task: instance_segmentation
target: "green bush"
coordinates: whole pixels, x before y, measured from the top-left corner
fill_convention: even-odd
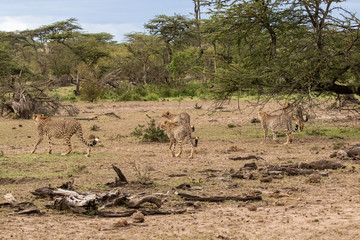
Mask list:
[[[346,145],[345,144],[344,142],[335,142],[337,143],[333,143],[332,149],[335,150],[337,150],[342,148]]]
[[[155,93],[148,93],[145,98],[147,101],[158,101],[159,100],[159,96]]]
[[[140,139],[145,142],[165,142],[169,141],[169,139],[165,133],[160,127],[155,125],[155,119],[151,119],[146,129],[144,125],[138,125],[130,135]]]
[[[102,85],[93,81],[85,81],[81,86],[81,94],[80,99],[86,101],[93,102],[99,99],[121,101],[158,101],[163,98],[177,98],[181,100],[186,96],[195,97],[199,97],[206,100],[209,95],[209,88],[207,84],[195,83],[191,83],[183,84],[179,86],[175,86],[166,84],[152,84],[129,87],[125,86],[115,89],[117,90],[109,89],[104,89]],[[65,94],[55,94],[58,98],[64,101],[78,101],[78,98],[72,93],[63,95]]]
[[[86,81],[81,85],[80,98],[85,101],[94,102],[103,94],[103,86],[102,84],[95,80],[88,80],[90,81]]]
[[[316,128],[318,129],[306,130],[306,134],[310,136],[325,136],[326,134],[324,129],[320,129]]]

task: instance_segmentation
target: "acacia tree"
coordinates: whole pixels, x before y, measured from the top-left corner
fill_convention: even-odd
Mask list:
[[[298,93],[308,95],[314,92],[343,94],[350,93],[360,94],[358,87],[359,83],[359,52],[355,49],[359,48],[359,20],[354,15],[343,9],[336,7],[339,0],[295,0],[291,1],[277,0],[231,1],[221,1],[205,1],[213,7],[213,16],[205,24],[213,28],[212,39],[220,42],[226,39],[231,41],[229,55],[227,59],[217,55],[222,64],[220,69],[214,76],[215,85],[214,92],[218,99],[225,99],[237,92],[246,89],[258,89],[270,95]]]
[[[166,51],[165,47],[161,43],[161,39],[156,36],[148,35],[141,33],[135,33],[131,34],[126,34],[127,41],[124,45],[130,54],[124,59],[122,66],[123,77],[130,80],[136,84],[140,83],[147,84],[152,82],[155,83],[164,78],[164,56],[166,56]],[[153,71],[156,69],[158,71]]]
[[[174,45],[178,45],[186,40],[191,34],[189,31],[192,25],[192,21],[185,17],[181,15],[176,14],[173,16],[159,15],[152,19],[146,24],[143,26],[152,34],[161,37],[168,51],[167,63],[171,63],[173,50]]]
[[[107,56],[106,49],[103,47],[104,43],[113,37],[109,34],[82,34],[77,31],[81,29],[76,23],[76,19],[71,18],[65,21],[57,22],[53,24],[41,27],[37,29],[18,32],[0,33],[0,61],[5,63],[0,69],[2,72],[0,76],[1,102],[2,113],[6,110],[9,112],[15,112],[17,116],[24,118],[30,117],[32,112],[45,113],[50,115],[55,113],[58,109],[64,107],[71,114],[76,113],[76,109],[63,105],[56,99],[48,96],[47,90],[53,86],[53,82],[49,80],[54,72],[58,77],[60,73],[71,73],[72,68],[82,62],[83,62],[91,67],[91,71],[100,74],[102,70],[95,66],[101,58]],[[59,57],[66,62],[59,63]],[[81,41],[78,39],[86,39]]]
[[[144,27],[149,30],[150,34],[161,37],[162,40],[167,50],[167,57],[165,60],[165,67],[171,63],[174,49],[183,47],[184,44],[189,43],[193,35],[191,30],[193,27],[193,21],[182,15],[175,14],[174,16],[159,15],[149,21]],[[170,84],[168,75],[166,77],[166,83]]]

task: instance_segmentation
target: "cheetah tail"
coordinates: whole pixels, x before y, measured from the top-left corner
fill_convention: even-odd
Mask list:
[[[292,133],[296,133],[298,131],[299,127],[298,123],[296,123],[295,126],[295,130],[292,131]]]
[[[98,138],[95,138],[93,142],[87,145],[91,147],[96,145],[99,140]]]
[[[197,147],[199,138],[197,136],[195,139],[194,147]]]
[[[195,131],[195,127],[193,126],[191,126],[192,133],[193,132]]]

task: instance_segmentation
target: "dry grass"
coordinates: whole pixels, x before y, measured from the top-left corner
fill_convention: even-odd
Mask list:
[[[75,103],[81,110],[80,117],[92,117],[110,112],[117,114],[121,119],[108,116],[101,116],[95,121],[81,121],[85,137],[94,134],[100,137],[100,141],[88,159],[84,155],[86,149],[76,137],[72,139],[74,152],[65,157],[59,155],[66,150],[61,140],[55,141],[52,156],[46,153],[47,144],[45,140],[39,147],[36,154],[29,154],[37,138],[35,126],[32,120],[20,120],[0,119],[1,142],[0,149],[4,154],[0,157],[0,203],[3,202],[2,196],[11,192],[19,202],[28,201],[35,202],[46,214],[42,216],[29,216],[9,215],[13,209],[5,208],[0,209],[0,226],[1,238],[28,239],[64,239],[70,236],[74,239],[188,239],[353,239],[360,237],[358,213],[360,209],[358,185],[360,179],[359,166],[355,161],[341,161],[348,167],[341,170],[329,170],[329,177],[323,177],[320,183],[312,184],[307,182],[307,176],[286,176],[282,179],[275,179],[269,183],[264,183],[257,180],[231,179],[230,174],[252,160],[242,161],[231,161],[229,157],[256,155],[264,159],[255,161],[259,168],[265,167],[269,164],[279,164],[305,162],[327,159],[339,144],[344,148],[359,142],[359,127],[356,119],[352,119],[342,113],[334,112],[330,115],[316,109],[317,117],[305,125],[305,131],[295,136],[294,144],[284,146],[285,138],[281,138],[279,144],[269,141],[261,145],[262,131],[259,123],[250,123],[257,113],[245,103],[241,103],[242,112],[237,111],[237,103],[233,102],[222,111],[212,113],[206,112],[211,102],[199,102],[201,109],[194,109],[195,102],[141,102],[89,104],[85,103]],[[163,207],[167,209],[188,208],[187,213],[181,215],[159,216],[146,216],[144,224],[128,226],[120,230],[112,228],[117,219],[94,218],[74,215],[46,209],[49,199],[36,199],[30,192],[37,188],[50,185],[57,186],[74,178],[76,190],[84,192],[103,192],[109,190],[105,184],[114,181],[115,173],[112,169],[111,164],[118,166],[132,184],[124,187],[123,191],[131,193],[173,193],[176,186],[185,183],[202,190],[179,190],[190,194],[204,196],[225,196],[249,194],[255,191],[263,191],[263,200],[259,202],[247,203],[229,201],[222,203],[201,203],[199,208],[190,207],[176,195],[169,195]],[[188,111],[197,130],[192,134],[200,138],[195,158],[191,160],[187,158],[189,147],[185,145],[185,152],[181,158],[170,158],[168,151],[168,143],[142,143],[129,135],[139,124],[146,125],[149,120],[148,115],[160,123],[161,113],[166,110],[177,112]],[[150,185],[139,184],[139,178],[145,174]],[[257,207],[257,211],[250,211],[247,207],[251,203]],[[5,179],[17,179],[17,182],[7,183]],[[90,131],[95,125],[99,127],[97,132]],[[270,194],[280,190],[281,196]],[[270,108],[275,109],[279,107],[274,104]]]

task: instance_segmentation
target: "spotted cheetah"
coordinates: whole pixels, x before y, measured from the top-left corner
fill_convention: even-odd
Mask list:
[[[80,123],[75,119],[53,120],[49,117],[38,114],[33,114],[33,119],[36,125],[37,125],[37,129],[39,134],[39,138],[33,149],[31,153],[35,153],[37,147],[42,141],[45,135],[48,137],[48,141],[49,147],[48,153],[51,154],[52,152],[52,146],[51,139],[52,137],[59,138],[63,138],[68,147],[68,151],[65,153],[60,154],[62,155],[68,155],[72,151],[71,140],[70,142],[71,137],[75,134],[81,141],[83,143],[87,146],[87,152],[86,156],[89,157],[91,151],[90,147],[95,146],[98,141],[98,137],[91,143],[87,143],[83,136],[82,129]]]
[[[303,114],[304,110],[303,106],[299,105],[298,104],[295,108],[293,105],[294,104],[286,103],[282,109],[283,111],[287,113],[295,120],[299,127],[299,131],[303,131],[304,127],[304,122],[307,122],[309,118],[307,113],[306,115],[305,113],[305,119]]]
[[[194,153],[195,151],[194,147],[197,147],[197,144],[198,138],[195,139],[195,144],[193,144],[191,134],[192,131],[190,126],[187,124],[182,124],[176,123],[170,120],[165,120],[161,122],[160,127],[161,129],[165,130],[166,133],[170,140],[170,145],[169,147],[171,156],[174,157],[178,157],[181,155],[182,151],[182,145],[183,141],[187,139],[188,140],[191,147],[191,152],[189,158],[193,158]],[[175,149],[177,143],[179,147],[179,151],[175,156]]]
[[[170,112],[170,111],[166,111],[162,113],[162,117],[166,118],[172,121],[173,122],[177,123],[181,123],[190,125],[190,115],[188,113],[184,112],[180,113],[181,114],[176,114]],[[195,130],[194,126],[191,126],[192,131],[194,132]]]
[[[273,133],[273,139],[276,140],[277,138],[277,132],[280,131],[285,131],[285,132],[287,136],[287,142],[283,144],[288,144],[292,142],[293,135],[296,131],[298,129],[298,125],[296,124],[295,132],[292,128],[292,121],[291,117],[287,114],[286,113],[282,113],[279,115],[271,115],[263,111],[259,111],[258,114],[260,120],[264,131],[264,140],[266,140],[268,130],[271,130]]]

